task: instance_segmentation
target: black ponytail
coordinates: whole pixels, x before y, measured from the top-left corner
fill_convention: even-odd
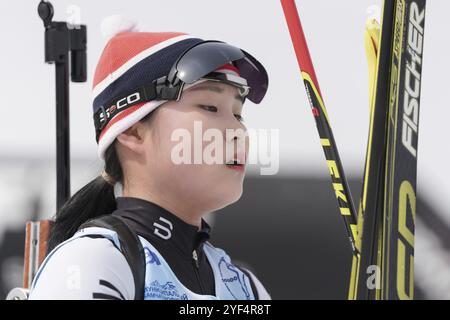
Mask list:
[[[116,202],[114,194],[114,181],[123,182],[123,172],[117,154],[115,146],[116,140],[108,148],[105,153],[105,166],[104,171],[108,177],[108,181],[101,175],[98,176],[78,191],[57,211],[54,223],[52,228],[48,246],[48,253],[60,243],[71,237],[77,230],[81,224],[95,217],[112,213],[116,208]]]
[[[104,172],[107,176],[107,180],[101,175],[98,176],[78,191],[57,211],[50,235],[48,247],[47,251],[49,252],[59,244],[73,236],[79,227],[86,221],[105,214],[109,214],[116,210],[117,206],[114,194],[114,182],[121,182],[123,185],[123,170],[118,157],[116,149],[117,138],[106,150],[104,156],[105,160]],[[152,111],[139,121],[147,124],[151,124],[152,115],[154,111]]]

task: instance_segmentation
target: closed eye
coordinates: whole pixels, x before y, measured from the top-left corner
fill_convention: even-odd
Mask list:
[[[209,105],[199,105],[201,108],[210,112],[217,112],[218,110],[219,109],[215,106]],[[235,117],[238,121],[243,122],[244,122],[244,119],[241,114],[234,114]]]
[[[213,112],[217,112],[218,110],[218,108],[214,106],[208,105],[198,105],[202,108],[208,111]]]

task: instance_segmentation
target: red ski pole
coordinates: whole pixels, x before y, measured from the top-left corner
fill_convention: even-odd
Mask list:
[[[316,123],[321,142],[325,155],[332,181],[332,185],[335,192],[341,214],[346,227],[348,236],[354,256],[359,256],[355,243],[357,228],[357,217],[347,180],[345,176],[328,117],[309,51],[306,40],[294,0],[281,0],[284,13],[291,37],[293,45],[304,82],[307,94]]]

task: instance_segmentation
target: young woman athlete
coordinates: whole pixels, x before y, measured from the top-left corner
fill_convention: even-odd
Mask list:
[[[270,299],[269,295],[262,284],[250,271],[235,265],[225,251],[215,247],[209,242],[210,228],[203,218],[209,213],[236,202],[241,196],[248,149],[248,140],[241,115],[244,103],[247,99],[260,104],[268,88],[268,76],[263,66],[253,56],[241,49],[220,41],[199,39],[185,33],[169,32],[143,32],[124,30],[114,35],[107,43],[98,62],[93,81],[93,115],[99,156],[105,163],[101,174],[73,195],[57,213],[49,244],[50,249],[32,284],[29,299]],[[199,125],[210,141],[199,140],[195,132]],[[210,149],[213,139],[216,147],[213,153]],[[198,142],[201,147],[199,161]],[[216,160],[206,159],[208,154]]]

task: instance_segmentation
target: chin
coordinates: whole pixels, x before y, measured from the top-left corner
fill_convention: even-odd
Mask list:
[[[241,197],[243,193],[243,186],[244,176],[239,176],[234,172],[230,171],[230,169],[225,169],[225,175],[222,168],[219,170],[215,170],[204,172],[202,172],[201,178],[196,177],[200,180],[207,182],[201,186],[202,189],[200,193],[202,198],[201,201],[207,204],[210,212],[221,209],[238,201]]]
[[[214,202],[214,208],[210,211],[214,211],[219,210],[232,204],[236,202],[241,198],[242,194],[242,185],[240,188],[236,188],[236,189],[230,192],[230,189],[224,191],[214,199],[213,204]]]

